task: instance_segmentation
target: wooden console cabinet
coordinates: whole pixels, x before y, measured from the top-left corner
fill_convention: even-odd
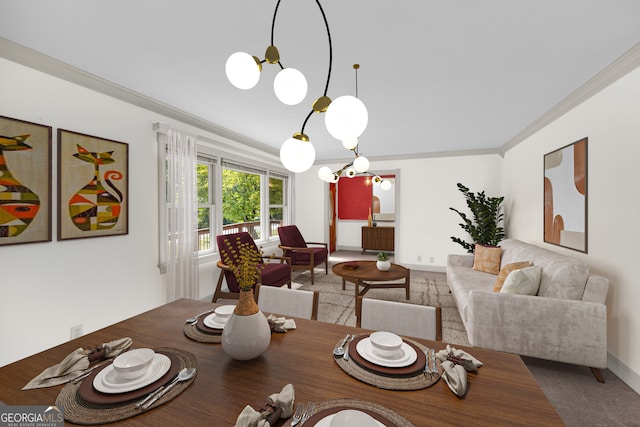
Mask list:
[[[394,251],[394,227],[385,227],[375,226],[377,227],[362,226],[362,255],[367,250],[390,251]]]

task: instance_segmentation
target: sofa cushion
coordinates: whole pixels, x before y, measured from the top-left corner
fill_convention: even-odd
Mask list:
[[[523,261],[521,262],[517,262],[508,264],[502,267],[494,284],[493,288],[494,292],[500,292],[501,289],[507,277],[513,271],[530,266],[530,263],[527,261]]]
[[[499,244],[502,248],[502,256],[501,261],[503,266],[507,264],[520,261],[524,259],[530,261],[532,265],[539,265],[542,269],[542,273],[538,295],[543,297],[578,300],[582,300],[589,272],[588,265],[580,260],[566,256],[514,239],[505,239]]]
[[[448,265],[446,274],[449,285],[463,322],[466,326],[468,315],[467,311],[469,303],[469,296],[472,291],[485,291],[490,290],[495,280],[496,276],[491,274],[482,272],[463,266],[456,266]]]
[[[508,293],[524,295],[536,295],[540,286],[541,272],[541,268],[538,266],[531,266],[514,270],[509,274],[500,291],[502,293]]]
[[[499,247],[488,246],[479,244],[476,244],[474,251],[474,260],[473,269],[484,272],[497,275],[500,270],[500,264],[502,249]]]

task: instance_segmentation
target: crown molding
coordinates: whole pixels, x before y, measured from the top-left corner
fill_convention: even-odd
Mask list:
[[[581,104],[590,98],[640,66],[640,43],[638,43],[629,50],[571,94],[552,108],[546,113],[528,126],[500,147],[499,152],[503,158],[506,152]]]
[[[63,62],[0,36],[0,57],[89,89],[178,121],[229,140],[237,142],[269,154],[279,157],[279,151],[273,147],[230,130],[142,94],[131,90],[95,75],[84,71]]]

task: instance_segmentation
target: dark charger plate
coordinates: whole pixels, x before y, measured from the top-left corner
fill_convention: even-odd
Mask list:
[[[161,386],[171,381],[179,372],[181,368],[180,359],[175,355],[171,353],[158,351],[157,353],[166,355],[171,360],[171,365],[168,371],[161,378],[142,388],[128,392],[111,394],[98,391],[93,387],[93,383],[94,379],[98,373],[107,367],[110,366],[111,362],[99,367],[83,380],[78,390],[79,396],[86,401],[91,403],[108,405],[109,404],[118,404],[141,398]]]

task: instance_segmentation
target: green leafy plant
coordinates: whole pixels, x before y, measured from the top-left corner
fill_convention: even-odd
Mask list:
[[[461,228],[469,233],[474,242],[470,243],[460,238],[451,236],[451,239],[465,248],[468,253],[473,253],[475,248],[475,243],[496,246],[502,241],[505,236],[504,228],[499,226],[504,216],[501,210],[504,197],[487,197],[483,191],[476,194],[460,183],[456,187],[462,192],[465,197],[467,205],[473,215],[473,219],[468,218],[466,214],[452,207],[449,208],[460,216],[463,222],[459,224]]]
[[[382,251],[379,251],[377,255],[377,260],[380,261],[385,261],[389,260],[388,254],[386,252]]]

